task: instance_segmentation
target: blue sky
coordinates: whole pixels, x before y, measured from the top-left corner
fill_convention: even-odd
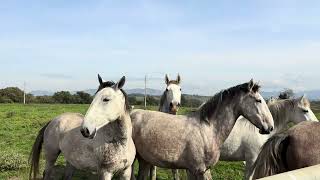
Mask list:
[[[126,88],[142,88],[144,75],[148,73],[149,81],[148,85],[152,88],[163,89],[165,85],[163,80],[166,72],[174,79],[178,71],[181,75],[184,92],[198,94],[213,94],[217,91],[249,80],[253,78],[261,83],[265,91],[269,91],[287,88],[292,88],[297,91],[303,90],[320,89],[318,82],[320,77],[319,67],[320,63],[320,1],[268,0],[200,1],[133,1],[57,0],[53,1],[35,0],[2,0],[0,8],[0,88],[8,86],[22,86],[25,80],[29,90],[80,90],[97,87],[96,73],[100,73],[106,79],[118,80],[123,74],[127,76]]]

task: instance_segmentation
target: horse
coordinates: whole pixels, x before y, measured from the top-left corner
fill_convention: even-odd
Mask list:
[[[274,134],[282,131],[287,128],[289,123],[297,124],[303,121],[318,121],[311,109],[308,99],[304,96],[301,97],[296,99],[292,99],[278,100],[272,99],[267,103],[273,117],[275,123],[274,130],[271,134],[267,135],[262,135],[258,133],[253,125],[249,124],[247,120],[243,117],[237,120],[233,129],[221,148],[220,160],[225,161],[245,161],[245,178],[249,180],[249,172],[255,160],[258,155],[263,144]]]
[[[29,160],[31,165],[29,179],[36,179],[39,172],[39,162],[42,145],[44,150],[46,162],[45,166],[45,170],[43,174],[45,180],[49,179],[53,169],[56,160],[61,152],[66,160],[66,167],[64,179],[69,180],[72,178],[75,169],[85,169],[93,171],[98,171],[99,179],[106,180],[110,180],[114,174],[119,175],[120,179],[127,180],[131,178],[131,166],[135,157],[135,147],[132,138],[132,126],[129,114],[129,107],[126,93],[121,89],[125,83],[125,77],[122,77],[118,83],[110,82],[112,81],[104,82],[98,74],[100,85],[90,106],[85,116],[77,113],[65,113],[55,118],[46,124],[39,132],[33,145]]]
[[[320,164],[320,122],[314,122],[306,121],[298,124],[292,127],[287,131],[280,133],[276,134],[270,138],[268,140],[262,147],[261,151],[256,160],[251,170],[253,180],[256,179],[298,169],[315,165]]]
[[[180,85],[181,79],[179,73],[176,79],[177,80],[169,80],[169,79],[168,75],[165,75],[165,82],[167,86],[160,99],[159,111],[162,112],[176,115],[178,111],[181,104],[181,89]],[[152,180],[156,180],[156,166],[152,166],[150,173],[151,174],[151,178]],[[179,175],[178,170],[174,169],[172,171],[174,179],[175,180],[179,180]],[[141,172],[137,173],[140,174],[140,173]]]
[[[138,179],[141,180],[147,178],[151,165],[165,168],[176,169],[189,169],[188,178],[194,180],[211,179],[211,175],[209,169],[211,165],[215,165],[219,158],[220,148],[232,129],[238,117],[241,115],[245,117],[257,127],[260,129],[260,133],[269,134],[273,129],[273,119],[265,101],[259,92],[260,86],[250,80],[249,82],[238,85],[222,91],[210,98],[199,110],[188,115],[173,115],[155,111],[141,110],[133,110],[130,115],[133,123],[133,139],[135,143],[137,151],[137,158],[139,162],[139,172]]]

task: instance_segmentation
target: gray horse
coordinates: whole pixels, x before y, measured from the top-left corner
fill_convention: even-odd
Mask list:
[[[235,125],[230,134],[224,143],[220,150],[221,152],[220,160],[227,161],[246,161],[245,174],[246,179],[249,179],[249,172],[259,153],[260,149],[267,140],[269,138],[274,134],[282,131],[287,128],[289,123],[297,124],[303,121],[318,121],[314,114],[310,108],[310,104],[308,100],[303,96],[302,97],[295,99],[278,100],[272,99],[267,103],[270,110],[274,119],[275,126],[274,130],[271,134],[267,135],[263,135],[259,134],[257,130],[253,125],[249,124],[247,120],[243,117],[237,121]]]
[[[219,158],[220,148],[232,129],[238,117],[241,115],[245,117],[257,127],[259,128],[261,133],[268,134],[273,130],[273,119],[266,103],[259,92],[259,86],[252,81],[225,90],[218,93],[209,100],[196,112],[186,116],[178,115],[172,115],[160,112],[143,110],[136,110],[131,113],[133,125],[133,138],[136,146],[139,163],[139,170],[141,173],[138,177],[139,180],[146,179],[148,175],[151,165],[155,165],[161,167],[175,169],[185,169],[189,170],[188,177],[194,180],[211,179],[210,166],[215,165]]]
[[[30,179],[35,179],[39,171],[39,161],[42,144],[44,149],[46,162],[44,174],[44,179],[50,179],[51,174],[56,160],[60,153],[63,154],[67,162],[64,179],[71,179],[75,169],[85,169],[99,172],[99,179],[110,180],[115,173],[119,174],[120,179],[127,180],[131,178],[131,168],[135,155],[135,147],[132,138],[132,126],[129,114],[129,108],[126,93],[121,89],[126,81],[124,76],[118,83],[108,82],[103,82],[99,75],[100,86],[85,116],[75,113],[66,113],[59,116],[51,121],[40,130],[32,149],[30,157],[31,162]]]
[[[263,146],[259,155],[252,169],[253,177],[251,178],[256,179],[298,169],[315,165],[320,164],[320,122],[305,121],[298,124],[289,129],[288,131],[276,134],[269,139]]]
[[[180,86],[181,78],[179,74],[178,75],[176,79],[177,80],[169,80],[169,79],[167,75],[165,77],[165,82],[167,86],[160,99],[160,102],[159,111],[166,113],[176,115],[179,108],[181,104],[181,88]],[[152,166],[150,173],[151,174],[151,178],[152,180],[156,180],[156,166]],[[179,180],[179,174],[177,169],[172,170],[174,180]],[[140,173],[141,172],[137,173],[140,174]]]

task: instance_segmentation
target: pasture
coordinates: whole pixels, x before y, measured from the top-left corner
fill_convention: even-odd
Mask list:
[[[54,117],[65,112],[78,112],[84,114],[89,106],[87,105],[75,105],[45,104],[32,104],[28,105],[16,104],[0,104],[0,179],[22,179],[20,180],[28,179],[28,158],[31,148],[39,129]],[[243,175],[243,170],[244,168],[242,162],[219,162],[218,165],[211,169],[213,179],[242,179]],[[74,179],[97,179],[96,175],[89,172],[76,171]],[[62,179],[64,163],[63,157],[60,157],[57,163],[57,168],[55,169],[56,175],[54,179]],[[163,169],[159,169],[157,176],[157,179],[172,179],[171,175],[171,171]],[[313,102],[312,107],[318,118],[320,118],[320,104]],[[189,108],[183,108],[178,112],[181,114],[187,113],[192,110]],[[41,173],[43,170],[44,161],[42,157],[41,162]],[[185,174],[181,172],[181,176],[185,176]],[[156,107],[149,107],[152,109],[156,109]],[[137,172],[137,168],[135,168],[136,174]]]

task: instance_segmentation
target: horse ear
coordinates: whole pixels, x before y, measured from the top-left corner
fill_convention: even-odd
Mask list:
[[[98,73],[98,80],[100,85],[103,84],[103,81],[100,75]]]
[[[181,81],[181,78],[179,74],[178,75],[176,80],[179,85]]]
[[[123,76],[117,83],[115,86],[116,89],[120,89],[124,86],[125,82],[125,76]]]
[[[168,86],[169,82],[169,79],[167,73],[165,76],[165,82]]]
[[[254,83],[252,78],[248,83],[248,91],[251,92],[254,86]]]
[[[299,98],[299,102],[303,103],[306,99],[306,95],[305,94]]]

